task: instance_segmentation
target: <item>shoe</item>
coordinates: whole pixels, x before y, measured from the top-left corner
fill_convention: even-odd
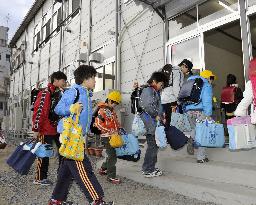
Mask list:
[[[108,182],[109,181],[113,184],[120,184],[121,182],[121,180],[117,178],[108,178]]]
[[[107,169],[100,168],[99,170],[99,174],[102,175],[107,175]]]
[[[197,163],[202,163],[209,162],[209,159],[207,158],[201,160],[197,160]]]
[[[64,202],[66,201],[60,201],[52,199],[51,199],[48,204],[49,205],[74,205],[74,203],[69,201]]]
[[[150,173],[146,173],[144,172],[143,176],[147,178],[156,177],[160,176],[164,173],[160,170],[158,169]]]
[[[114,205],[114,204],[113,200],[112,202],[98,201],[95,201],[90,204],[91,205]]]
[[[161,171],[162,172],[159,168],[155,168],[155,171]],[[144,172],[143,169],[141,172],[143,176],[146,172]]]
[[[190,155],[194,155],[193,139],[191,137],[188,139],[187,146],[187,153]]]
[[[46,179],[42,179],[44,180],[35,180],[34,179],[33,184],[38,185],[48,186],[53,184],[50,180]]]

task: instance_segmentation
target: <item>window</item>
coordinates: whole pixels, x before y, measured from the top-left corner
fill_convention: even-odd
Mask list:
[[[9,62],[10,62],[10,55],[8,54],[6,54],[6,61]]]
[[[3,110],[3,104],[5,103],[1,102],[0,103],[0,110]]]
[[[80,6],[80,0],[66,0],[66,19],[69,15],[74,14],[71,16],[75,16],[78,12],[74,12],[77,11]]]
[[[41,25],[37,24],[34,30],[34,31],[33,46],[34,44],[33,50],[37,50],[40,43],[40,26]]]
[[[2,47],[6,47],[7,45],[7,41],[4,39],[0,39],[0,46]]]
[[[47,38],[50,36],[51,32],[51,20],[50,18],[43,28],[43,40],[47,41]]]
[[[73,0],[72,3],[72,13],[74,13],[80,6],[80,0]]]
[[[96,82],[96,86],[94,92],[96,92],[109,89],[114,89],[115,80],[114,67],[114,63],[111,63],[97,69],[98,75],[97,73]]]

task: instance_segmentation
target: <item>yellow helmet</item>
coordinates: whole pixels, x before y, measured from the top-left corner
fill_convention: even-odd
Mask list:
[[[216,80],[216,77],[213,73],[213,72],[209,70],[205,70],[201,72],[200,71],[200,76],[207,79],[211,77],[214,77]]]
[[[113,91],[109,93],[107,98],[110,100],[114,101],[120,104],[121,102],[121,97],[122,99],[121,94],[119,91]]]

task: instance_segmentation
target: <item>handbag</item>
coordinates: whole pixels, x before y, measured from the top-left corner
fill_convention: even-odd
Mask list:
[[[165,148],[167,145],[166,135],[165,130],[165,128],[158,120],[157,125],[155,132],[155,137],[156,143],[159,148]]]
[[[214,148],[220,147],[224,147],[225,144],[224,129],[223,125],[221,124],[216,123],[213,121],[204,120],[204,121],[196,123],[196,127],[195,132],[196,130],[195,141],[195,147],[210,147]]]
[[[30,169],[36,158],[35,151],[37,150],[38,146],[35,146],[33,147],[29,150],[23,150],[23,146],[26,144],[31,142],[32,141],[28,141],[24,143],[22,143],[20,144],[6,161],[8,165],[14,169],[17,172],[22,175],[27,175]]]
[[[136,114],[133,121],[132,126],[132,134],[134,134],[136,136],[143,136],[147,133],[146,132],[145,126],[142,120],[138,114]]]
[[[189,118],[187,114],[182,114],[175,112],[176,113],[172,113],[171,117],[171,121],[170,125],[173,126],[174,126],[178,129],[183,132],[191,132],[192,130],[191,125],[189,121]]]
[[[133,155],[137,153],[139,149],[139,143],[137,138],[132,134],[124,134],[126,135],[122,135],[122,139],[124,143],[123,146],[120,147],[115,149],[116,151],[116,155],[118,156]]]
[[[72,115],[68,117],[63,119],[63,131],[60,136],[61,146],[59,149],[59,154],[64,157],[70,159],[78,161],[83,161],[84,157],[84,150],[85,140],[82,133],[82,127],[79,123],[79,118],[80,114],[77,114],[74,121],[74,115]]]
[[[169,126],[165,128],[167,141],[169,145],[170,145],[172,149],[176,150],[180,149],[186,145],[188,140],[188,139],[185,134],[178,129],[174,126]]]
[[[230,150],[249,149],[256,147],[256,141],[255,137],[256,133],[256,126],[252,124],[239,124],[235,125],[228,125],[229,141],[229,148]]]
[[[112,134],[110,137],[109,143],[111,147],[115,148],[119,148],[119,147],[123,146],[124,143],[121,136],[118,134]]]

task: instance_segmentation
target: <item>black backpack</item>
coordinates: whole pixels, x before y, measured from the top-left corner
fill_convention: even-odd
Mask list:
[[[94,111],[92,115],[92,121],[90,127],[91,133],[96,134],[94,135],[99,135],[101,134],[101,130],[100,130],[96,127],[94,125],[96,117],[98,117],[104,122],[105,119],[100,115],[99,116],[98,112],[100,108],[97,106]]]
[[[140,99],[140,95],[141,95],[143,89],[150,86],[146,85],[145,85],[140,87],[139,87],[134,90],[131,95],[131,113],[134,114],[141,113],[143,111],[139,104]]]
[[[196,79],[187,80],[182,86],[179,93],[178,100],[183,104],[196,104],[200,102],[201,100],[201,94],[204,82],[203,81],[201,78],[194,78]]]

